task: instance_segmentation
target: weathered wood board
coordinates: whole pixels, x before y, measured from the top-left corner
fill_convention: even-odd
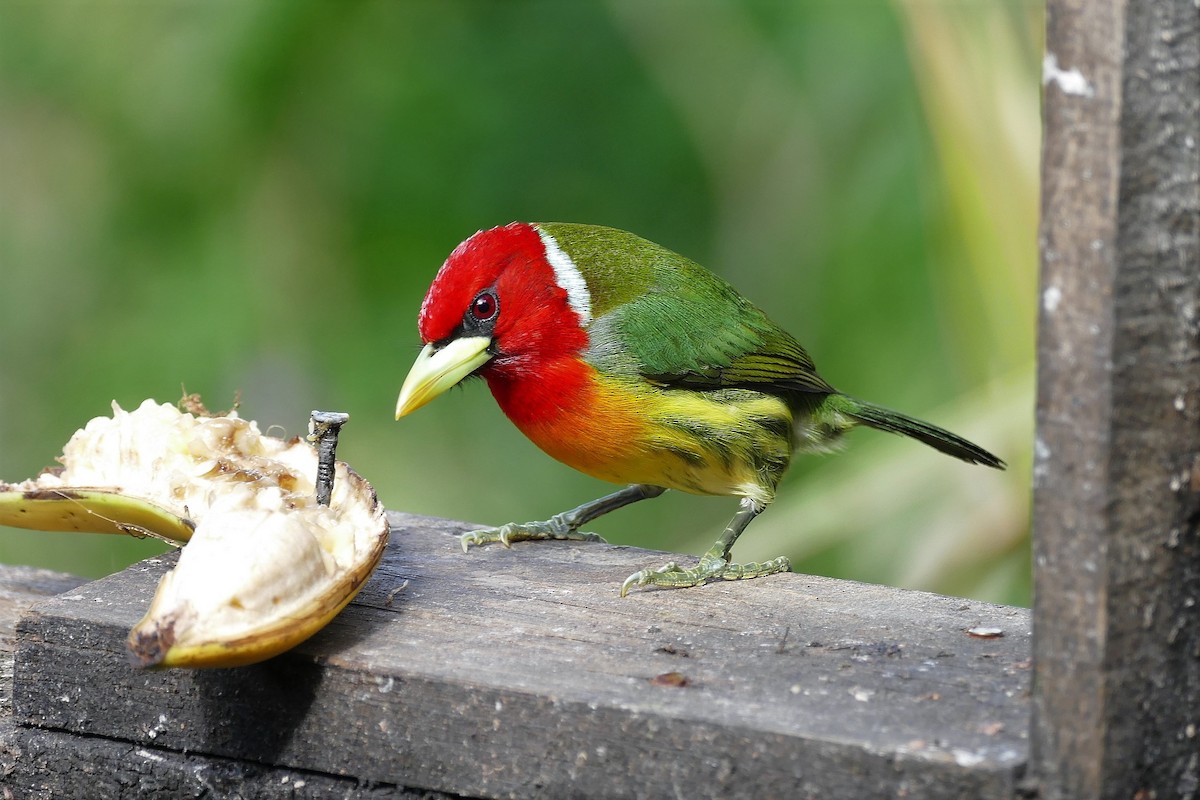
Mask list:
[[[330,800],[345,798],[399,798],[403,800],[449,800],[449,796],[434,792],[414,791],[388,784],[366,784],[350,779],[275,768],[249,762],[185,754],[149,746],[133,747],[126,742],[14,725],[11,702],[14,631],[19,616],[38,600],[71,591],[86,582],[83,578],[26,567],[0,565],[0,800],[63,800],[67,798],[94,798],[98,800],[127,797],[196,798],[240,798]]]
[[[40,599],[48,598],[75,588],[84,583],[82,579],[60,573],[25,567],[4,567],[0,573],[0,722],[11,716],[12,652],[14,641],[16,620],[30,605]]]
[[[181,753],[160,748],[41,729],[13,727],[7,740],[0,726],[0,746],[6,746],[11,756],[7,772],[0,774],[0,798],[26,800],[117,800],[125,798],[162,798],[168,800],[228,798],[270,800],[456,800],[449,795],[308,772],[269,767],[252,762]]]
[[[311,642],[271,662],[238,670],[141,672],[129,667],[123,644],[171,559],[149,561],[39,605],[19,624],[15,657],[14,720],[62,736],[119,741],[124,751],[237,760],[322,778],[350,775],[365,797],[381,783],[481,797],[926,797],[1011,798],[1028,759],[1030,619],[1027,610],[794,574],[682,591],[641,591],[621,600],[616,593],[623,577],[664,557],[632,548],[574,543],[542,543],[461,551],[456,536],[466,525],[392,513],[394,533],[383,563],[354,603]],[[1004,636],[982,640],[966,633],[976,626],[1000,628]]]

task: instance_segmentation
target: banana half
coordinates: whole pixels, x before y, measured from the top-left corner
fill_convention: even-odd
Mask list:
[[[198,416],[147,399],[136,411],[126,412],[113,403],[113,416],[93,419],[65,446],[60,468],[19,484],[0,484],[0,524],[38,529],[147,534],[186,544],[174,569],[163,576],[146,615],[132,630],[127,641],[135,664],[145,667],[232,667],[261,661],[293,647],[321,629],[355,596],[381,558],[389,536],[383,508],[370,484],[339,461],[330,505],[318,505],[314,497],[317,456],[313,447],[299,438],[285,440],[261,434],[255,422],[240,419],[234,411],[221,416]]]

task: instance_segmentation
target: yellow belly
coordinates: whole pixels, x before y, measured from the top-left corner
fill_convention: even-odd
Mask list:
[[[786,404],[779,397],[743,390],[708,392],[658,388],[646,384],[616,383],[596,387],[587,404],[574,404],[553,419],[517,423],[523,432],[548,455],[586,474],[615,483],[644,483],[696,494],[745,496],[766,504],[773,499],[775,487],[789,463],[793,447],[792,416]]]

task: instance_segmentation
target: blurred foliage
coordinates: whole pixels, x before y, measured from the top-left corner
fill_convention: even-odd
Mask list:
[[[492,523],[545,517],[610,489],[545,458],[505,420],[480,382],[398,423],[391,420],[396,391],[418,348],[414,317],[429,281],[452,246],[476,230],[516,219],[584,221],[626,228],[683,253],[723,274],[805,343],[828,380],[854,394],[929,418],[980,442],[1010,462],[1007,474],[969,468],[916,445],[874,432],[855,433],[846,455],[799,460],[773,506],[738,544],[740,558],[793,554],[797,569],[1027,604],[1041,7],[1036,2],[710,0],[326,2],[205,0],[89,3],[8,1],[0,14],[0,478],[17,481],[49,465],[73,430],[109,407],[200,392],[212,408],[227,408],[240,391],[244,415],[295,434],[315,407],[351,413],[340,454],[373,482],[390,508]],[[668,495],[600,520],[594,528],[616,542],[699,554],[735,510],[733,501]],[[157,544],[79,535],[2,531],[0,559],[99,576],[161,549]]]

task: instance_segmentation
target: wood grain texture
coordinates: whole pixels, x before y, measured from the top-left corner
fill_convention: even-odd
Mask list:
[[[0,565],[0,800],[10,800],[17,795],[12,788],[20,782],[15,774],[19,758],[24,754],[16,738],[17,730],[12,720],[11,691],[12,687],[14,635],[17,619],[35,602],[75,588],[84,583],[84,579],[56,572],[26,567]]]
[[[59,800],[76,796],[101,799],[159,797],[176,799],[221,797],[258,798],[262,800],[372,800],[384,798],[403,800],[453,800],[449,795],[273,767],[239,760],[215,758],[177,752],[149,745],[135,746],[125,741],[80,736],[64,732],[17,726],[13,723],[11,701],[14,631],[18,618],[35,602],[74,590],[87,581],[76,576],[25,567],[0,565],[0,800]]]
[[[1039,342],[1038,437],[1035,456],[1035,678],[1034,757],[1044,798],[1200,797],[1200,430],[1200,10],[1193,0],[1145,2],[1049,0],[1048,12],[1041,242],[1042,296]]]
[[[18,617],[35,602],[70,590],[84,583],[84,579],[62,573],[27,567],[0,565],[0,721],[11,717],[12,656],[15,643],[15,627]]]
[[[330,776],[484,797],[896,797],[1010,798],[1027,760],[1030,623],[1028,611],[921,593],[791,574],[680,591],[643,591],[622,600],[616,595],[623,576],[664,556],[636,549],[577,543],[542,543],[461,551],[455,536],[471,526],[392,513],[393,537],[382,564],[356,601],[329,627],[297,650],[261,665],[236,670],[139,672],[127,665],[123,637],[140,615],[169,559],[144,563],[37,607],[19,626],[14,694],[17,721],[47,729]],[[980,625],[1003,629],[1000,639],[975,638],[966,631]]]
[[[8,774],[0,780],[0,797],[14,797],[23,800],[63,800],[67,798],[92,798],[106,800],[161,798],[173,800],[209,800],[216,798],[271,800],[456,800],[451,795],[302,771],[270,767],[252,762],[187,754],[156,747],[33,728],[14,728],[11,743],[17,755]]]

